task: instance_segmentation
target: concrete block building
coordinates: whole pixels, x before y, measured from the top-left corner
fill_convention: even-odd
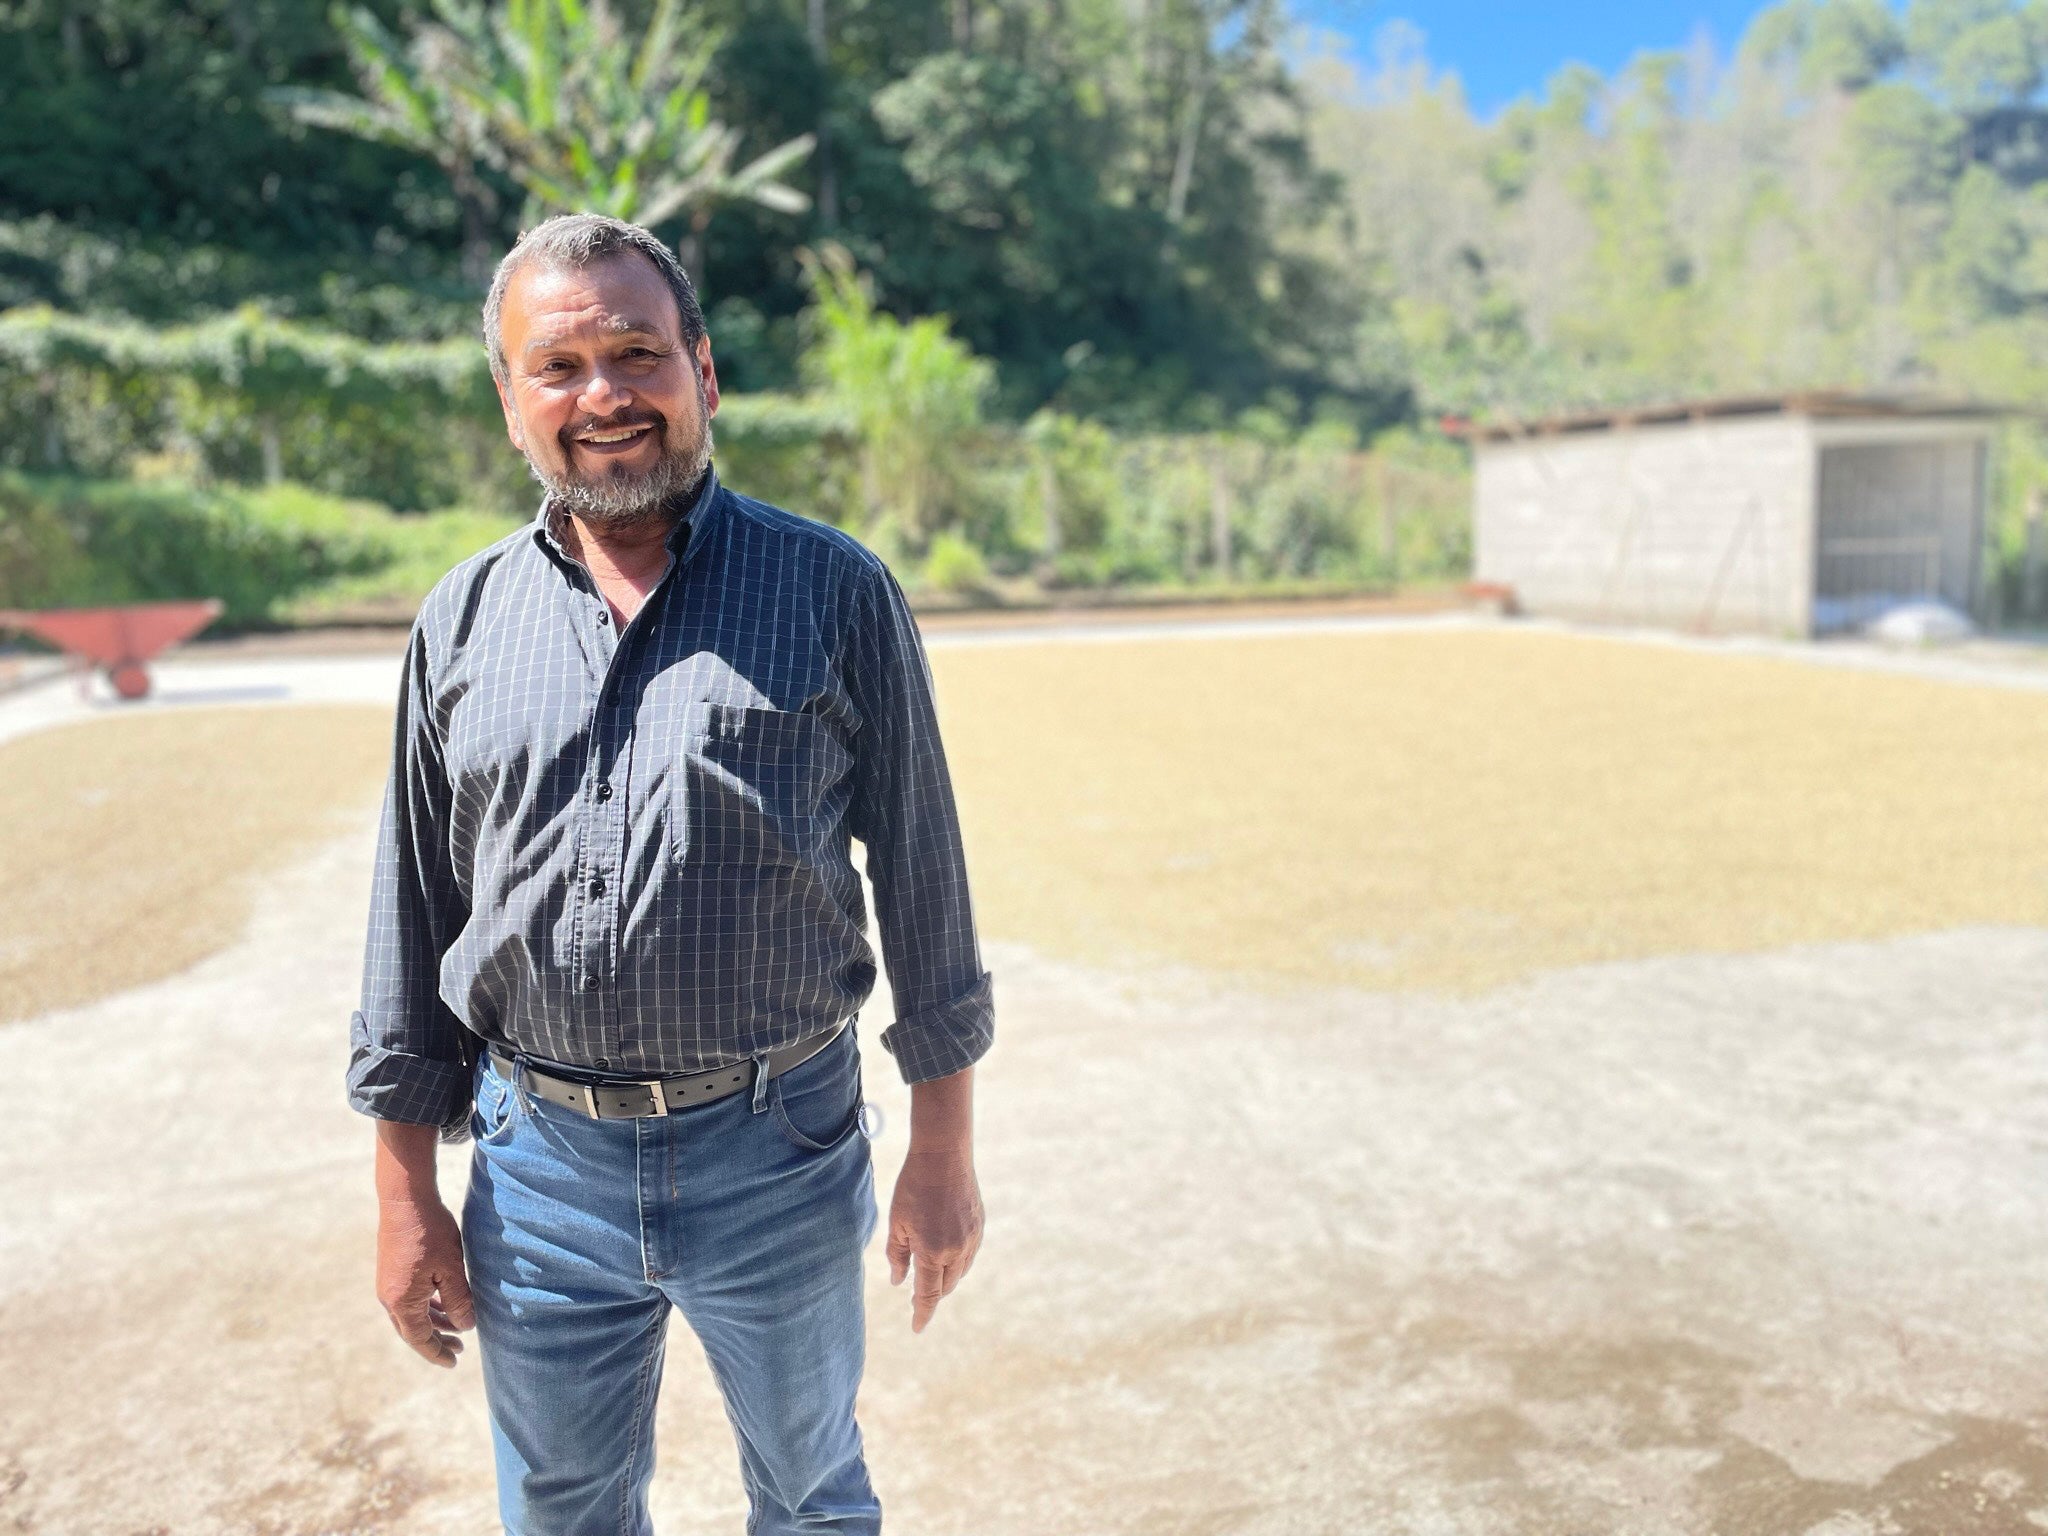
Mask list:
[[[1936,600],[1977,618],[1983,607],[1986,453],[1996,414],[1980,406],[1832,393],[1713,400],[1475,428],[1475,579],[1510,586],[1524,612],[1607,622],[1807,637],[1852,628],[1905,601]]]

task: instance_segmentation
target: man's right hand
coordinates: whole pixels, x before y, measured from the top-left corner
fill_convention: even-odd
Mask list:
[[[435,1179],[435,1127],[384,1121],[378,1123],[376,1173],[379,1213],[376,1264],[376,1293],[400,1337],[426,1360],[453,1368],[464,1345],[455,1332],[475,1326],[459,1226],[438,1195]]]
[[[461,1239],[456,1219],[437,1198],[380,1202],[377,1250],[377,1296],[402,1339],[425,1359],[445,1367],[454,1367],[464,1344],[455,1331],[474,1327],[473,1303],[466,1278]]]

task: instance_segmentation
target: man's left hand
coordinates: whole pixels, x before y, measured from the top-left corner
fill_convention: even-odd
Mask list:
[[[970,1268],[981,1241],[985,1217],[969,1145],[920,1148],[914,1139],[895,1186],[890,1210],[887,1246],[892,1285],[901,1284],[914,1265],[912,1331],[922,1332],[944,1296],[949,1295]]]

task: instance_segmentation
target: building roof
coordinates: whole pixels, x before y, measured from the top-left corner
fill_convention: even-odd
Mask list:
[[[1446,428],[1475,442],[1501,442],[1533,437],[1598,432],[1637,426],[1679,424],[1730,418],[1779,415],[1866,419],[1989,419],[2008,413],[2001,407],[1985,403],[1922,396],[1832,391],[1811,391],[1782,394],[1727,397],[1623,407],[1520,421],[1446,422]]]

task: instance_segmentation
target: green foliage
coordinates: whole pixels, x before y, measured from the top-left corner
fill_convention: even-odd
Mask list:
[[[1947,100],[1963,111],[1981,111],[2030,98],[2040,86],[2048,40],[2048,8],[2032,3],[2016,7],[2007,0],[1913,0],[1907,12],[1906,39],[1910,56]]]
[[[924,567],[924,580],[928,586],[960,595],[974,595],[987,591],[990,571],[979,549],[959,534],[948,530],[934,536]]]
[[[846,525],[925,576],[943,537],[973,546],[991,581],[1405,580],[1463,559],[1459,450],[1384,430],[1446,414],[1517,416],[1669,396],[1840,387],[1978,394],[2032,409],[2048,387],[2048,0],[1785,0],[1760,14],[1734,59],[1649,54],[1609,79],[1581,65],[1484,123],[1409,31],[1390,28],[1362,73],[1290,62],[1278,0],[870,1],[762,8],[735,0],[429,0],[423,15],[386,1],[28,3],[0,10],[0,466],[97,476],[172,470],[213,488],[286,479],[396,507],[531,507],[535,488],[507,444],[473,332],[481,277],[528,207],[601,206],[660,222],[700,274],[730,391],[716,427],[721,468],[736,485]],[[2022,432],[1998,470],[2004,507],[2048,480]]]
[[[720,38],[683,14],[676,0],[655,0],[651,20],[635,40],[605,0],[432,0],[434,18],[401,41],[363,6],[334,13],[365,95],[285,85],[268,93],[302,122],[416,150],[439,163],[466,204],[472,230],[480,230],[497,209],[485,166],[504,173],[527,192],[527,221],[550,212],[593,211],[652,225],[686,216],[699,236],[716,204],[743,200],[785,213],[802,212],[809,199],[782,179],[808,155],[814,140],[804,134],[736,167],[742,132],[713,118],[706,81]]]
[[[1063,552],[1100,550],[1105,544],[1115,515],[1124,501],[1118,474],[1116,439],[1100,424],[1058,412],[1041,411],[1026,424],[1023,436],[1031,451],[1033,474],[1025,480],[1032,509],[1018,520],[1037,531],[1037,546],[1055,565]]]
[[[251,307],[188,326],[158,327],[90,320],[40,306],[0,313],[0,408],[18,426],[0,435],[0,464],[105,474],[147,450],[169,451],[202,477],[249,480],[293,478],[407,507],[443,504],[480,493],[507,501],[525,474],[507,455],[482,347],[475,341],[372,344],[270,317]]]
[[[32,480],[15,474],[0,474],[0,605],[23,607],[62,606],[142,600],[221,596],[231,623],[263,618],[275,587],[291,585],[299,554],[289,543],[253,531],[223,500],[160,488],[75,481]]]
[[[1961,153],[1965,124],[1904,81],[1886,81],[1857,96],[1849,120],[1854,175],[1860,189],[1881,207],[1896,209],[1939,201],[1955,178]]]
[[[2034,286],[2043,276],[2038,259],[2030,263],[2033,228],[2040,221],[2040,201],[2024,202],[2012,197],[1998,176],[1983,166],[1971,166],[1956,185],[1939,263],[1929,274],[1930,281],[1939,284],[1944,308],[1959,319],[1975,320],[2019,313],[2048,295]]]
[[[1729,67],[1699,57],[1643,59],[1611,80],[1574,68],[1490,124],[1474,121],[1454,88],[1413,48],[1388,50],[1367,77],[1330,76],[1317,136],[1327,158],[1347,165],[1352,216],[1387,300],[1386,318],[1361,329],[1361,339],[1413,385],[1421,417],[1438,412],[1512,418],[1653,399],[1840,388],[1974,397],[2037,413],[2048,394],[2048,106],[2038,100],[2048,55],[2048,4],[2041,0],[1789,0],[1760,14]],[[2015,423],[1994,458],[1994,581],[2010,588],[2021,543],[2018,512],[2048,487],[2048,458],[2038,426]],[[1403,515],[1392,535],[1358,547],[1360,558],[1390,550],[1399,569],[1459,560],[1455,521]],[[1273,490],[1246,555],[1283,550],[1318,516],[1314,497],[1290,487]],[[1391,439],[1381,438],[1373,458],[1391,465]]]
[[[0,303],[186,324],[253,302],[276,317],[339,327],[364,340],[429,340],[467,332],[490,265],[516,232],[524,207],[603,206],[654,223],[679,246],[711,305],[743,319],[726,351],[747,390],[792,383],[795,316],[811,299],[795,251],[838,239],[875,275],[879,306],[900,317],[948,314],[956,334],[999,369],[1001,410],[1020,419],[1048,400],[1136,428],[1214,423],[1282,388],[1300,415],[1334,395],[1364,422],[1399,411],[1399,385],[1353,367],[1349,337],[1368,294],[1343,246],[1333,178],[1306,154],[1306,102],[1280,51],[1285,19],[1276,0],[1167,0],[1137,9],[1097,0],[1024,0],[999,8],[935,0],[769,7],[724,0],[523,0],[352,0],[337,9],[326,0],[108,0],[88,7],[29,0],[0,7]],[[8,250],[8,227],[37,231],[21,261]]]
[[[1904,42],[1896,17],[1882,0],[1824,0],[1816,8],[1805,62],[1808,83],[1823,83],[1847,90],[1862,89],[1885,74],[1904,57]]]
[[[1803,89],[1831,88],[1853,91],[1866,87],[1891,70],[1905,55],[1905,41],[1898,18],[1883,0],[1786,0],[1759,15],[1744,38],[1743,51],[1750,59],[1772,65],[1789,65]]]
[[[260,522],[276,520],[306,536],[331,537],[344,547],[352,540],[362,548],[365,556],[351,567],[285,595],[272,605],[271,618],[297,624],[373,619],[388,622],[410,618],[433,585],[455,565],[518,528],[525,519],[507,514],[452,508],[421,515],[397,516],[382,508],[321,497],[286,484],[262,493],[245,493],[241,500],[250,517]],[[325,528],[340,516],[349,520],[342,528]],[[325,518],[308,515],[324,509]]]
[[[489,266],[488,231],[500,208],[495,186],[481,174],[483,164],[498,160],[485,117],[466,91],[458,34],[446,27],[423,29],[402,41],[368,8],[335,6],[332,24],[345,45],[364,94],[359,97],[332,89],[303,85],[274,86],[264,94],[271,103],[284,107],[298,122],[414,152],[433,161],[448,179],[464,218],[466,267],[472,279],[480,280]],[[459,12],[473,20],[476,12]]]
[[[370,265],[334,270],[331,256],[312,246],[285,254],[143,236],[105,237],[44,214],[17,220],[0,219],[0,310],[45,305],[72,314],[169,325],[239,307],[247,294],[262,292],[261,309],[277,317],[337,329],[362,340],[426,340],[474,329],[478,305],[475,294],[443,275],[413,269],[408,277]]]
[[[810,318],[811,345],[804,358],[807,379],[851,421],[860,447],[862,492],[867,522],[891,518],[912,549],[918,549],[961,510],[964,457],[971,451],[994,380],[994,368],[951,334],[943,317],[924,317],[905,323],[875,308],[871,283],[855,271],[844,249],[828,245],[805,261],[817,299]]]
[[[854,424],[844,411],[829,401],[787,394],[723,395],[714,426],[719,472],[724,481],[745,494],[834,522],[851,524],[859,520]]]
[[[228,304],[270,289],[259,274],[264,261],[334,272],[373,270],[419,282],[437,276],[456,228],[446,183],[433,166],[400,151],[361,142],[318,147],[293,136],[265,112],[262,93],[273,84],[335,85],[346,76],[322,0],[108,0],[90,5],[22,0],[0,8],[0,213],[12,218],[48,214],[87,231],[174,251],[182,247],[259,259],[245,264],[260,287],[228,294]]]
[[[157,461],[209,482],[292,480],[406,509],[466,503],[510,512],[532,505],[537,492],[524,463],[509,446],[481,345],[476,341],[374,344],[270,318],[251,308],[191,326],[160,328],[98,321],[37,307],[0,313],[1,465],[112,476]],[[762,495],[801,506],[838,505],[837,479],[860,426],[844,405],[830,398],[726,394],[715,427],[721,462]]]
[[[1351,212],[1388,299],[1386,320],[1361,329],[1360,342],[1412,385],[1419,412],[1521,417],[1655,399],[1832,388],[1980,393],[2020,406],[2048,394],[2048,357],[2037,345],[2048,299],[2048,109],[2036,101],[2048,0],[1915,0],[1902,19],[1880,0],[1788,0],[1760,14],[1728,68],[1700,56],[1644,56],[1610,81],[1581,68],[1564,72],[1542,94],[1481,125],[1417,51],[1392,51],[1371,76],[1329,79],[1318,138],[1328,158],[1349,164]]]
[[[878,91],[871,106],[878,124],[904,147],[903,168],[928,197],[935,212],[971,227],[995,230],[1014,229],[1029,207],[1024,200],[1049,141],[1057,139],[1051,118],[1056,102],[1044,80],[1006,60],[949,53],[930,56],[903,78]]]
[[[385,618],[408,613],[447,567],[510,530],[508,520],[458,512],[404,519],[370,503],[343,502],[284,484],[260,491],[208,490],[173,484],[112,483],[0,472],[0,606],[29,607],[86,605],[215,596],[227,604],[219,624],[226,628],[263,627],[287,618],[345,610],[348,597],[376,596]]]

